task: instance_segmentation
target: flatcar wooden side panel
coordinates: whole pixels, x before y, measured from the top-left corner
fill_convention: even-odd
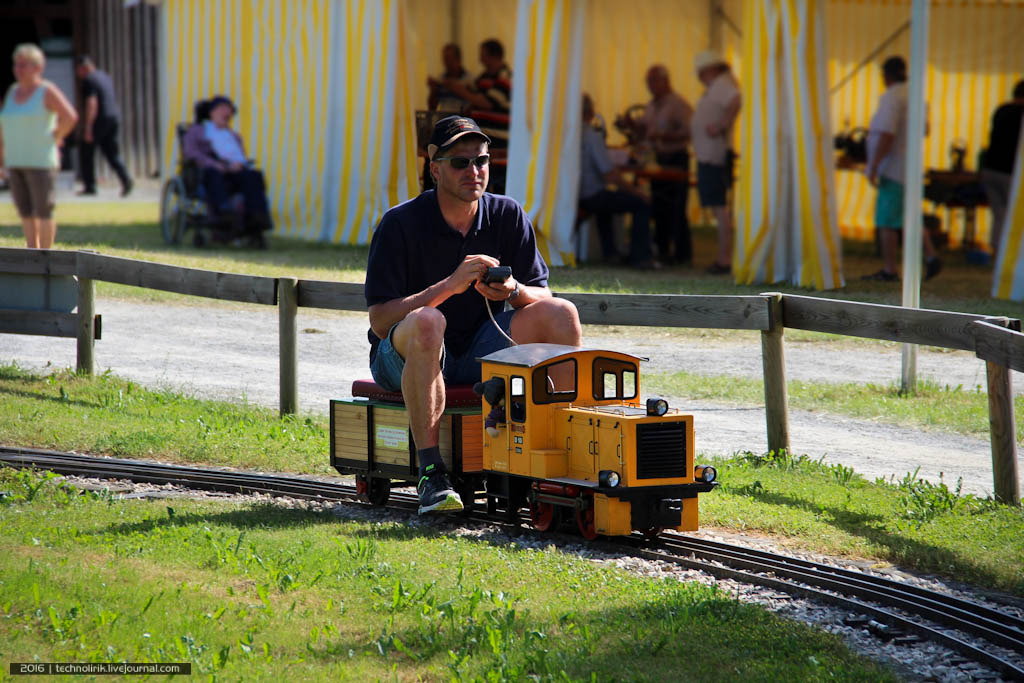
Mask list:
[[[335,457],[348,460],[367,462],[368,457],[367,441],[367,420],[368,414],[366,405],[355,405],[338,402],[331,402],[334,410],[333,419],[333,425],[334,431],[332,435]]]
[[[373,450],[375,462],[383,464],[400,465],[408,466],[410,459],[410,449],[411,437],[409,433],[407,411],[403,408],[395,408],[380,406],[369,406],[373,413]]]
[[[462,431],[461,447],[463,472],[478,472],[483,470],[483,420],[481,415],[465,415],[461,417]]]
[[[332,454],[336,465],[358,474],[362,468],[369,472],[383,471],[400,477],[407,472],[412,476],[418,467],[415,445],[408,427],[408,413],[403,405],[361,400],[332,400],[331,431]],[[450,471],[479,472],[483,470],[483,429],[481,413],[465,408],[453,408],[442,415],[439,433],[439,448],[443,461]],[[456,468],[455,455],[456,451],[461,455],[462,469]]]

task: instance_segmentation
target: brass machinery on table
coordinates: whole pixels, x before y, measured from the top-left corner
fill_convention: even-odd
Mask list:
[[[630,535],[634,530],[652,536],[667,528],[682,531],[698,529],[698,495],[717,486],[715,468],[695,463],[693,419],[657,397],[641,402],[638,365],[643,359],[625,353],[548,344],[525,344],[498,351],[481,359],[482,381],[473,387],[449,387],[439,444],[447,468],[468,509],[476,499],[484,496],[489,513],[502,511],[513,520],[528,506],[534,527],[542,531],[556,529],[562,521],[574,521],[583,537]],[[386,502],[392,481],[416,483],[418,464],[401,395],[386,392],[371,382],[361,381],[352,386],[355,398],[331,401],[331,463],[341,474],[356,474],[358,488],[374,505]]]

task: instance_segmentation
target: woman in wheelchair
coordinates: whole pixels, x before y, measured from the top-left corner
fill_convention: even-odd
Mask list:
[[[214,240],[226,243],[238,238],[246,238],[251,244],[266,249],[264,232],[272,229],[263,174],[246,158],[244,144],[240,135],[229,127],[231,119],[236,113],[235,105],[229,98],[217,95],[208,102],[208,117],[190,127],[184,137],[184,157],[198,166],[210,211],[220,228],[214,234]],[[237,193],[244,199],[241,212],[233,198]]]

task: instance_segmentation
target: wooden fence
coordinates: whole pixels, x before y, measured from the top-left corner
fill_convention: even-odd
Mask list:
[[[760,330],[761,334],[768,448],[777,452],[790,449],[784,353],[784,329],[790,328],[972,351],[986,362],[995,499],[1014,505],[1020,505],[1011,369],[1024,372],[1024,337],[1017,319],[881,305],[776,293],[753,296],[635,295],[559,293],[555,295],[575,303],[584,324]],[[279,306],[280,412],[286,415],[297,411],[296,315],[299,307],[354,311],[366,311],[362,284],[241,275],[113,257],[91,252],[0,248],[0,273],[71,274],[78,276],[78,371],[93,372],[93,281],[98,280],[210,298]],[[12,331],[0,318],[0,332]]]

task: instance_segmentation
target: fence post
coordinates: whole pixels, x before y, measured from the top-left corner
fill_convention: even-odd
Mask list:
[[[769,307],[769,329],[761,332],[764,392],[768,450],[777,453],[790,450],[790,442],[788,426],[788,395],[785,376],[785,362],[783,338],[784,331],[783,318],[783,294],[776,292],[762,293],[767,299]]]
[[[280,415],[296,414],[297,410],[297,329],[296,319],[298,304],[298,279],[293,277],[280,277],[278,281],[279,329],[280,360],[279,364],[280,384]]]
[[[1013,401],[1012,381],[1009,369],[996,363],[986,361],[993,474],[995,499],[1009,505],[1020,506],[1021,502],[1018,480],[1017,455]]]
[[[78,276],[77,322],[77,372],[84,374],[92,375],[94,371],[95,302],[94,297],[94,284],[92,279]]]

